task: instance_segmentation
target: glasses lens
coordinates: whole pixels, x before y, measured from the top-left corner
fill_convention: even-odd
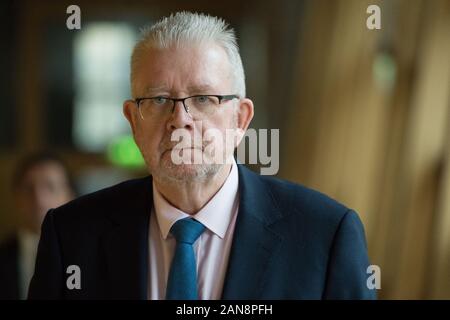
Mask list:
[[[205,96],[197,96],[191,97],[185,100],[185,103],[191,115],[198,118],[199,117],[210,115],[216,110],[219,104],[219,99],[214,96],[203,95]]]
[[[170,99],[163,97],[155,97],[157,98],[145,99],[141,100],[139,104],[139,108],[142,118],[147,119],[153,117],[157,117],[161,115],[165,112],[170,112],[173,103]]]

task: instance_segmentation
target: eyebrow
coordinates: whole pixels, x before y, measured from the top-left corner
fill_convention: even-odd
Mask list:
[[[168,87],[162,86],[158,87],[146,87],[144,90],[144,94],[150,94],[154,93],[158,91],[168,91],[167,88]]]
[[[211,85],[207,84],[203,84],[201,85],[189,86],[188,89],[189,92],[198,92],[209,91],[214,89]]]
[[[213,91],[214,91],[214,87],[209,84],[199,84],[201,85],[197,85],[189,86],[187,88],[188,92],[201,93],[209,93]],[[169,92],[170,90],[165,86],[154,86],[156,87],[149,86],[144,89],[144,94],[148,95],[149,94],[156,94],[156,92],[160,91],[164,91]]]

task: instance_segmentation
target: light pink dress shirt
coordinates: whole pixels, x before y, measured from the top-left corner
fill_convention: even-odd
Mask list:
[[[206,205],[197,213],[191,217],[202,223],[206,227],[204,232],[194,244],[194,249],[197,265],[199,299],[208,300],[221,298],[222,292],[235,225],[239,205],[238,186],[238,172],[236,163],[234,160],[230,173],[222,187]],[[171,262],[175,249],[176,241],[170,233],[170,229],[175,222],[190,216],[174,207],[161,195],[153,183],[153,207],[150,219],[149,246],[149,277],[148,298],[152,300],[165,299],[166,287]]]

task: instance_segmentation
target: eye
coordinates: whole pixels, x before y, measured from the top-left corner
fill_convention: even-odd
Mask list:
[[[168,99],[169,98],[163,97],[156,97],[152,99],[152,102],[156,105],[163,105],[167,103]]]
[[[199,96],[195,97],[195,99],[196,103],[203,104],[207,103],[210,100],[208,96]]]

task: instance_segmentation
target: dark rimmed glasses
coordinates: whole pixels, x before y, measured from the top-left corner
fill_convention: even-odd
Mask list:
[[[170,111],[172,113],[177,101],[181,101],[186,112],[196,119],[200,119],[212,115],[223,102],[229,101],[235,99],[239,99],[239,95],[232,95],[196,95],[183,98],[172,98],[163,96],[147,97],[141,97],[134,100],[139,110],[142,119],[148,119],[157,117],[166,114]]]

